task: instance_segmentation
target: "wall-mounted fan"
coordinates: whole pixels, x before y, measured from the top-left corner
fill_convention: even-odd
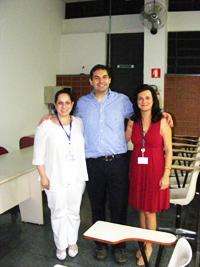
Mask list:
[[[144,6],[141,12],[140,17],[141,20],[143,25],[147,28],[151,30],[149,31],[153,34],[156,34],[158,30],[159,29],[163,27],[167,19],[167,9],[163,4],[159,2],[154,0],[154,1],[147,2]]]

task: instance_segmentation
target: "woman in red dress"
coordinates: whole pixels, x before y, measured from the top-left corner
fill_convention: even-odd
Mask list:
[[[159,105],[159,102],[154,88],[148,85],[142,85],[137,91],[134,99],[135,107],[135,113],[131,121],[129,120],[126,132],[126,138],[127,142],[131,140],[134,147],[131,159],[130,168],[130,185],[129,204],[133,207],[139,210],[140,222],[140,227],[147,229],[156,230],[157,226],[156,213],[169,208],[169,179],[172,160],[172,142],[171,129],[166,120],[162,115]],[[152,243],[145,243],[145,251],[148,261],[152,253]],[[140,266],[145,265],[142,257],[140,251],[137,251],[136,256],[138,259],[137,264]]]

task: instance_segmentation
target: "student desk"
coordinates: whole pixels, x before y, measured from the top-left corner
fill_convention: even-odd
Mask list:
[[[19,205],[21,217],[21,221],[39,224],[43,224],[43,216],[42,193],[40,183],[38,179],[38,173],[36,169],[32,164],[33,147],[29,147],[6,154],[0,156],[0,214],[4,212],[17,205]]]
[[[90,227],[83,235],[87,239],[101,242],[114,245],[122,242],[129,241],[135,241],[139,243],[139,246],[145,262],[145,266],[149,267],[149,264],[146,258],[145,251],[144,252],[143,242],[150,242],[155,243],[160,245],[158,255],[154,266],[158,267],[160,262],[163,246],[167,246],[175,244],[176,240],[176,236],[172,234],[164,232],[145,229],[113,223],[102,221],[98,221]]]

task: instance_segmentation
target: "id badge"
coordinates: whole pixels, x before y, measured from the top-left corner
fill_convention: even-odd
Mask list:
[[[66,159],[69,161],[74,161],[75,159],[74,155],[70,152],[72,151],[69,151],[67,155],[66,153]]]
[[[148,164],[148,157],[138,157],[138,164]]]

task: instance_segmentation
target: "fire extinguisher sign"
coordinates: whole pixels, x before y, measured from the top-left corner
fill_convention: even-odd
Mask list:
[[[159,68],[152,68],[151,71],[151,78],[160,78],[161,74],[161,69]]]

